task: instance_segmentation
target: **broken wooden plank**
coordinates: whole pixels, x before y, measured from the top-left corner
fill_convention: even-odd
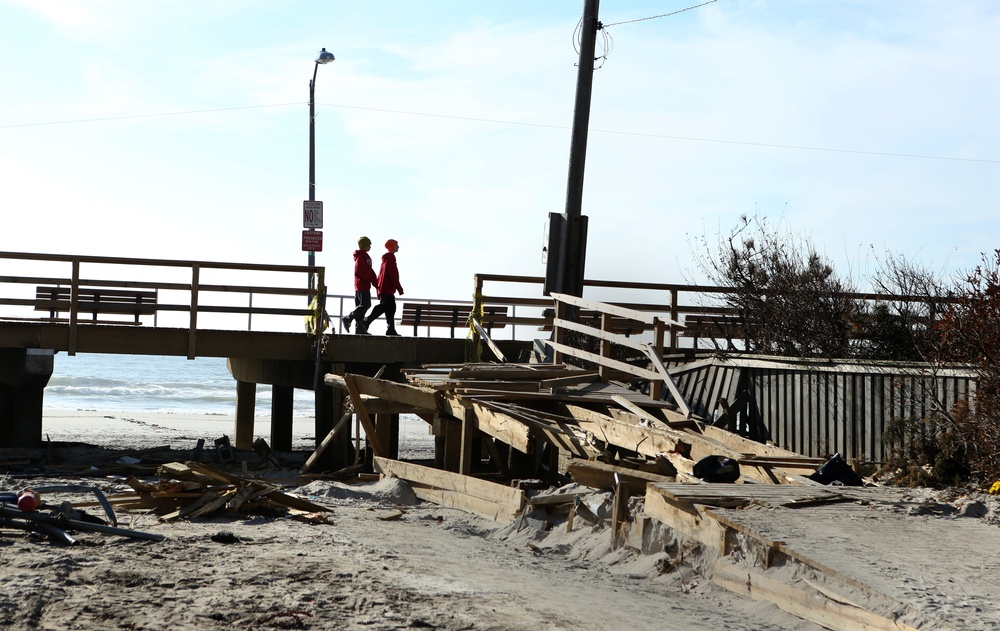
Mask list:
[[[725,527],[716,520],[703,506],[675,500],[658,491],[658,484],[651,483],[646,485],[644,512],[669,527],[679,535],[701,543],[708,551],[720,556],[725,549]],[[696,488],[701,485],[691,485]]]
[[[507,359],[503,353],[493,340],[486,330],[484,330],[482,326],[476,318],[471,318],[472,325],[479,336],[487,345],[501,363],[506,363]]]
[[[666,483],[675,481],[675,477],[642,471],[596,461],[587,461],[575,459],[570,461],[568,468],[569,473],[575,482],[588,487],[600,489],[613,489],[615,484],[615,473],[623,481],[628,483],[633,489],[643,489],[648,482]]]
[[[562,377],[546,379],[540,381],[540,385],[544,388],[553,389],[557,389],[574,385],[588,383],[592,383],[600,380],[599,374],[595,371],[582,371],[580,374]]]
[[[483,402],[473,402],[471,407],[475,414],[477,421],[477,428],[488,435],[524,453],[531,453],[533,449],[533,443],[530,428],[522,422],[504,413],[492,409]]]
[[[463,494],[459,492],[427,487],[417,484],[411,484],[411,487],[418,498],[449,508],[460,510],[502,523],[508,523],[514,520],[521,511],[511,505],[494,502],[484,499]]]
[[[374,462],[375,470],[387,477],[395,477],[419,484],[425,487],[451,491],[509,506],[519,510],[524,507],[525,497],[523,490],[469,476],[415,464],[379,457],[375,457]]]
[[[340,432],[347,424],[353,415],[352,412],[346,412],[338,422],[324,438],[316,449],[309,457],[300,469],[300,474],[304,474],[308,473]]]
[[[715,563],[713,578],[714,583],[738,594],[758,600],[766,600],[773,603],[786,612],[835,631],[918,631],[915,627],[861,608],[831,599],[821,592],[813,594],[771,577],[755,569],[736,566],[721,558]]]

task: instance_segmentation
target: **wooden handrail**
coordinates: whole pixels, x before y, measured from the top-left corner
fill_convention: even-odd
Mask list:
[[[116,323],[114,309],[107,310],[112,320],[98,323],[96,314],[81,321],[81,296],[91,295],[93,290],[146,290],[167,298],[166,302],[157,301],[152,310],[153,326],[158,326],[157,313],[187,312],[187,322],[179,327],[188,329],[188,357],[196,356],[197,332],[199,314],[263,315],[302,318],[315,312],[308,305],[312,296],[319,293],[318,310],[322,313],[325,307],[324,268],[313,266],[92,256],[35,253],[0,252],[0,260],[23,261],[21,265],[28,273],[22,276],[6,275],[0,277],[2,284],[64,287],[67,293],[61,310],[69,315],[62,321],[68,325],[67,352],[75,355],[80,326]],[[231,278],[239,280],[238,274],[257,274],[261,273],[291,274],[294,279],[284,286],[242,282],[226,282]],[[0,304],[18,307],[38,307],[38,298],[29,299],[23,290],[0,296]],[[32,274],[32,266],[52,268],[52,263],[68,263],[70,267],[66,275]],[[299,277],[307,277],[311,272],[317,280],[316,289],[298,283]],[[171,268],[176,271],[146,275],[141,272],[143,268]],[[270,296],[270,300],[254,306],[253,296]],[[238,297],[214,302],[208,296],[219,297],[226,294]],[[302,320],[296,319],[293,331],[303,331]],[[47,314],[36,318],[42,321],[59,319]],[[170,292],[180,292],[180,300],[172,301]],[[301,303],[292,298],[306,297]],[[13,317],[17,320],[33,319]]]

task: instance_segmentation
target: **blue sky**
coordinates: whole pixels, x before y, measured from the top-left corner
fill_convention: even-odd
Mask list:
[[[362,233],[373,239],[377,258],[387,237],[399,240],[402,283],[411,297],[468,299],[476,272],[542,275],[541,249],[547,214],[564,210],[577,61],[573,38],[583,1],[263,1],[0,0],[0,204],[4,215],[1,250],[303,264],[301,206],[308,193],[308,84],[321,46],[338,58],[319,69],[316,88],[317,198],[325,203],[324,248],[316,262],[327,267],[330,293],[350,293],[351,253]],[[583,211],[590,219],[588,278],[661,282],[700,280],[695,262],[698,237],[729,232],[741,215],[757,213],[812,241],[845,272],[870,270],[874,256],[893,251],[944,274],[967,268],[1000,244],[1000,3],[988,0],[724,0],[670,17],[619,24],[684,8],[698,2],[604,0],[599,14],[614,45],[595,76]]]

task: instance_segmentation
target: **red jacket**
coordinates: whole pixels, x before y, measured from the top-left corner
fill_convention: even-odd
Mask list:
[[[396,293],[403,294],[403,289],[400,283],[397,265],[395,255],[391,252],[387,252],[382,257],[382,261],[380,270],[377,280],[377,292],[379,296],[386,295],[392,295]]]
[[[376,284],[379,281],[372,267],[372,260],[366,251],[359,249],[354,252],[353,256],[355,261],[354,280],[354,287],[355,291],[369,291],[372,285]]]

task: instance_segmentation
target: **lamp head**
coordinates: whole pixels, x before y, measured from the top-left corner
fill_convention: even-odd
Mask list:
[[[335,60],[335,58],[333,54],[329,52],[323,47],[316,60],[316,64],[325,64]]]

